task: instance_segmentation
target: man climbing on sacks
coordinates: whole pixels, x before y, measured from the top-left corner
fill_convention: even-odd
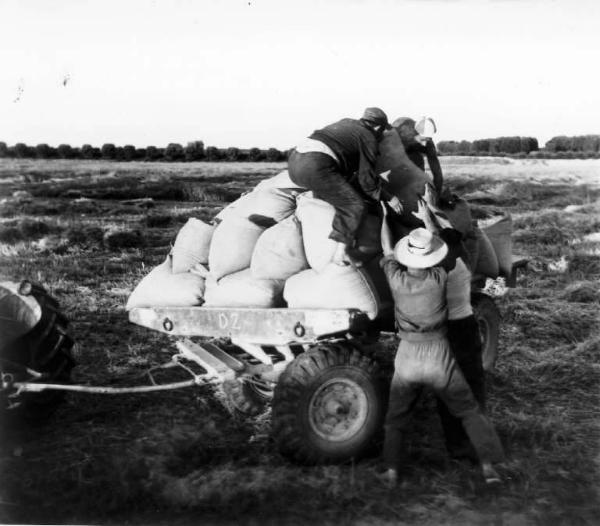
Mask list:
[[[347,251],[353,247],[356,233],[366,210],[365,200],[386,201],[395,212],[402,212],[399,200],[385,188],[386,182],[375,173],[374,168],[378,150],[378,143],[385,129],[391,129],[386,115],[380,108],[367,108],[360,120],[346,118],[316,131],[297,145],[290,155],[288,165],[290,179],[297,185],[313,192],[314,196],[331,204],[335,209],[330,238],[339,243],[333,261],[338,264],[347,264],[351,259]]]
[[[408,156],[414,164],[418,166],[421,170],[425,171],[425,162],[424,158],[426,157],[433,178],[434,188],[438,195],[442,195],[443,183],[443,176],[435,145],[432,138],[437,131],[435,123],[431,118],[423,117],[417,124],[413,119],[406,117],[402,117],[395,120],[391,125],[399,134]]]

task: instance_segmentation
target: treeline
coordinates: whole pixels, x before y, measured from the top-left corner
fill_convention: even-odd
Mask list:
[[[539,148],[537,138],[516,136],[510,137],[503,137],[470,141],[440,141],[437,145],[438,151],[444,155],[495,156],[534,157],[539,158],[600,158],[600,135],[584,135],[580,136],[556,136],[546,142],[544,148]]]
[[[503,137],[470,141],[441,141],[437,144],[438,152],[449,155],[491,155],[504,153],[507,154],[514,154],[521,153],[528,154],[533,151],[537,151],[539,147],[537,139],[532,137],[527,137],[513,136],[511,137]]]
[[[205,147],[203,141],[193,141],[184,146],[177,143],[170,143],[164,148],[149,146],[145,148],[138,148],[132,145],[118,146],[109,142],[98,148],[88,144],[79,147],[73,147],[67,144],[61,144],[55,148],[46,144],[31,146],[19,142],[13,146],[7,146],[5,142],[0,142],[0,158],[35,159],[69,159],[158,162],[227,161],[235,162],[240,161],[256,162],[263,161],[273,162],[286,161],[287,153],[274,148],[264,150],[259,148],[241,149],[234,147],[223,149],[212,146]]]

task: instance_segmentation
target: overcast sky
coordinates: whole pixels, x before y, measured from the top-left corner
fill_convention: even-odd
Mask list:
[[[326,1],[304,0],[192,0],[0,0],[0,141],[78,145],[110,142],[143,146],[203,139],[206,145],[289,148],[313,130],[343,117],[359,117],[365,106],[380,106],[390,117],[431,115],[438,122],[438,140],[520,135],[536,136],[542,144],[553,135],[600,133],[600,0],[332,0]]]

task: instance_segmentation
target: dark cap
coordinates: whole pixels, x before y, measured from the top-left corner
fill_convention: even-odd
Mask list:
[[[401,117],[392,122],[392,127],[395,128],[399,128],[403,126],[408,126],[414,128],[416,124],[416,122],[412,119],[408,117]]]
[[[371,108],[366,108],[361,119],[362,120],[370,122],[376,126],[380,125],[387,129],[391,129],[391,125],[390,127],[387,116],[380,108],[374,107],[369,107]]]

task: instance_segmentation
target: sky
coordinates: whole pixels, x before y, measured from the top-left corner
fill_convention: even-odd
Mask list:
[[[593,0],[167,0],[0,0],[0,140],[12,145],[17,142],[100,146],[105,142],[143,146],[203,140],[205,145],[288,149],[316,129],[344,117],[358,118],[366,106],[380,106],[390,118],[432,116],[438,125],[437,140],[469,140],[507,135],[535,136],[542,144],[553,136],[600,133],[600,2]]]

